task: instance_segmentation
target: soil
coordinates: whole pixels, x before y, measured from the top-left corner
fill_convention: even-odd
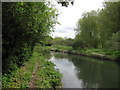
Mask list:
[[[39,87],[34,85],[36,84],[34,84],[36,80],[36,78],[35,74],[38,68],[39,64],[39,57],[37,61],[37,62],[33,71],[31,78],[32,79],[28,82],[29,88],[37,88]]]

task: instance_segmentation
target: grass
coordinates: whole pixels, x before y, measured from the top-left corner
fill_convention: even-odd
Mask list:
[[[87,49],[79,49],[75,51],[83,53],[90,55],[100,55],[105,56],[109,58],[116,58],[120,53],[120,51],[112,50],[102,49],[98,49],[91,48]]]
[[[120,51],[113,50],[103,49],[87,48],[85,49],[86,48],[81,48],[75,49],[75,50],[70,46],[58,45],[54,45],[50,47],[55,50],[66,50],[70,52],[74,50],[76,52],[79,53],[86,54],[90,56],[90,55],[103,56],[104,56],[111,59],[116,59],[119,55],[120,57]]]
[[[42,47],[44,48],[37,46],[36,46],[34,50],[34,52],[30,59],[23,64],[25,65],[17,69],[17,71],[15,71],[10,74],[4,74],[2,77],[2,88],[24,88],[29,87],[28,83],[31,79],[32,74],[35,67],[36,63],[39,57],[39,64],[38,69],[35,74],[36,78],[35,76],[35,86],[38,86],[40,88],[54,88],[52,87],[56,88],[60,86],[61,84],[61,80],[62,76],[59,72],[59,71],[54,69],[55,64],[49,61],[48,61],[43,57],[42,52],[44,51],[48,51],[49,49],[49,47]]]
[[[34,68],[37,61],[37,59],[38,53],[34,52],[32,56],[29,60],[24,63],[24,66],[23,66],[16,71],[9,75],[10,74],[6,74],[2,76],[2,84],[3,82],[2,88],[24,88],[28,87],[28,81],[30,81],[32,74]]]
[[[56,50],[66,50],[70,51],[73,50],[72,46],[59,45],[54,45],[50,47]]]
[[[35,85],[39,86],[39,88],[54,88],[52,87],[59,88],[57,87],[61,85],[61,83],[60,79],[62,78],[62,73],[61,75],[57,69],[55,72],[54,68],[55,64],[53,64],[53,63],[49,61],[45,61],[43,58],[42,61],[39,65],[39,67],[36,73],[35,72],[36,77],[37,81],[36,79]]]

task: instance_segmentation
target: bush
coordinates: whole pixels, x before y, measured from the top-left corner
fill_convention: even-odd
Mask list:
[[[113,34],[111,38],[109,39],[111,40],[106,41],[105,46],[106,49],[110,49],[113,50],[111,49],[116,50],[120,50],[119,48],[120,46],[120,32],[116,32],[118,33]]]

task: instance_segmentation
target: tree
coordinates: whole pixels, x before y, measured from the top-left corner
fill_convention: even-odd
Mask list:
[[[17,69],[11,66],[16,65],[16,67],[21,66],[24,61],[28,60],[28,59],[32,54],[34,47],[38,42],[43,41],[44,43],[44,38],[49,35],[49,33],[53,30],[51,29],[55,26],[57,19],[58,13],[56,13],[56,10],[52,4],[50,4],[50,2],[13,2],[3,2],[2,5],[2,26],[3,30],[2,35],[2,48],[3,64],[3,73],[11,73],[11,71]]]
[[[120,15],[119,17],[120,9],[119,11],[120,5],[119,7],[120,3],[118,2],[113,2],[115,3],[109,2],[105,2],[104,5],[104,9],[103,9],[99,12],[98,16],[99,20],[98,18],[99,26],[99,30],[100,42],[102,46],[103,49],[104,47],[104,43],[108,40],[109,40],[113,33],[114,33],[118,32],[120,27],[120,23],[118,22],[119,20]]]
[[[75,37],[72,45],[73,49],[81,48],[85,48],[86,46],[81,36],[79,35],[81,34],[77,34],[76,37]]]
[[[111,38],[109,39],[111,40],[106,41],[105,44],[105,48],[115,50],[120,50],[119,46],[120,48],[120,32],[115,33],[114,35],[114,32]]]
[[[65,38],[67,39],[64,39],[64,42],[66,46],[72,46],[73,42],[73,39],[69,38]]]
[[[97,27],[97,23],[98,25],[97,20],[97,12],[96,11],[92,11],[89,13],[90,12],[84,13],[83,14],[81,20],[80,18],[77,24],[77,26],[75,30],[78,35],[80,35],[79,38],[81,38],[82,42],[84,42],[85,46],[89,47],[93,47],[97,48],[98,41],[98,37],[97,32],[98,32]]]
[[[60,37],[55,37],[53,40],[53,44],[56,45],[64,45],[64,38]]]
[[[80,41],[78,42],[78,40],[75,40],[76,42],[80,43],[81,40],[82,44],[83,42],[85,46],[90,47],[99,48],[103,48],[107,47],[105,45],[107,41],[111,41],[111,38],[115,37],[112,35],[117,35],[115,34],[119,32],[120,24],[120,2],[113,2],[115,3],[109,2],[105,2],[104,4],[103,2],[104,8],[101,10],[88,12],[84,12],[82,16],[83,17],[79,19],[76,26],[75,30],[77,35],[77,38],[74,39],[78,39],[78,35],[80,39],[79,39]],[[113,46],[117,47],[114,45],[113,45]]]

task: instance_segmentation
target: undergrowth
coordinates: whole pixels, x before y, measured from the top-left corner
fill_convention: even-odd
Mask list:
[[[70,51],[73,50],[72,46],[59,45],[54,45],[50,47],[56,50],[66,50]]]
[[[47,51],[49,49],[45,47],[43,48],[40,46],[36,46],[34,50],[34,52],[30,59],[24,63],[24,65],[19,68],[15,71],[10,73],[11,74],[6,74],[2,75],[2,88],[25,88],[29,87],[28,83],[31,79],[32,73],[34,69],[38,58],[39,58],[39,65],[38,69],[35,74],[36,78],[35,85],[39,87],[40,88],[56,88],[61,85],[61,80],[62,76],[57,69],[56,71],[54,67],[56,65],[50,61],[47,61],[42,54],[43,51]]]
[[[30,81],[32,74],[34,68],[37,61],[38,52],[37,54],[35,51],[29,60],[25,62],[23,66],[17,69],[18,70],[10,73],[12,74],[6,74],[2,75],[2,88],[23,88],[30,87],[28,85],[28,81]]]
[[[74,50],[75,52],[89,55],[95,55],[104,56],[108,58],[115,59],[119,58],[120,54],[120,51],[113,50],[109,49],[102,49],[88,48],[81,48],[73,49],[71,46],[58,45],[54,45],[50,47],[52,48],[50,49],[59,50],[66,50],[70,52],[72,52]]]

